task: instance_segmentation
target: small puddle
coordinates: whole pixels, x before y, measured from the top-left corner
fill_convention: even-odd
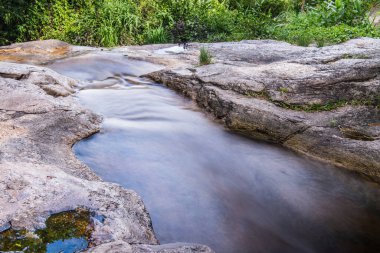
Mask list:
[[[89,244],[89,239],[93,230],[90,211],[78,209],[74,211],[69,211],[51,215],[46,221],[46,228],[32,232],[25,230],[19,230],[9,229],[0,233],[0,252],[15,251],[21,251],[27,253],[74,253],[88,248]]]
[[[265,253],[324,252],[361,253],[380,252],[380,191],[378,187],[337,168],[302,157],[281,147],[247,139],[231,133],[207,118],[193,102],[178,95],[165,87],[136,77],[151,67],[148,63],[131,61],[124,57],[103,54],[82,56],[57,62],[50,67],[63,74],[86,81],[89,85],[103,83],[102,88],[81,90],[77,96],[81,102],[94,111],[104,116],[102,132],[75,145],[74,149],[78,157],[93,169],[105,180],[115,182],[138,192],[142,197],[152,218],[155,231],[161,243],[185,242],[202,243],[210,246],[218,253]],[[111,79],[117,82],[107,82]]]

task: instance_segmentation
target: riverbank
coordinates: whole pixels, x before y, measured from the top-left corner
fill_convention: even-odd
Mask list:
[[[193,99],[204,109],[229,128],[251,137],[279,143],[294,150],[357,172],[374,181],[380,182],[380,120],[378,96],[380,92],[380,40],[368,39],[356,39],[343,44],[324,48],[308,47],[298,47],[285,43],[273,41],[249,41],[237,43],[191,44],[187,51],[168,45],[116,48],[110,52],[134,59],[148,61],[162,66],[160,71],[147,69],[141,73]],[[0,226],[3,230],[10,227],[32,230],[44,226],[44,221],[50,214],[82,207],[88,208],[105,217],[104,222],[97,222],[92,237],[93,245],[101,245],[97,252],[103,252],[106,246],[113,249],[130,248],[129,252],[160,252],[166,247],[169,252],[212,252],[204,246],[186,245],[148,246],[157,244],[151,225],[150,219],[140,198],[132,191],[126,190],[117,185],[103,182],[88,168],[77,160],[71,150],[72,144],[98,131],[101,120],[98,116],[79,106],[72,96],[80,82],[60,75],[46,68],[2,62],[0,66],[1,96],[1,165],[0,186],[5,193],[0,199],[0,205],[5,207],[0,215]],[[103,50],[94,48],[75,47],[57,41],[27,43],[0,48],[0,59],[21,63],[45,64],[58,59]],[[199,66],[198,58],[199,48],[206,46],[213,56],[212,65]]]

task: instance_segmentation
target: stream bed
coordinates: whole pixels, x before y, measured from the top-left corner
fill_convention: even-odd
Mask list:
[[[160,85],[137,77],[155,66],[147,63],[130,60],[126,57],[103,53],[98,53],[67,59],[53,63],[49,67],[65,75],[84,81],[83,89],[76,94],[83,105],[105,117],[101,132],[76,144],[74,150],[78,158],[90,167],[106,181],[115,182],[135,191],[141,196],[152,218],[154,230],[161,243],[186,242],[207,244],[218,253],[336,252],[349,253],[380,252],[380,192],[379,187],[343,170],[301,156],[279,146],[256,141],[231,133],[210,119],[191,101]]]

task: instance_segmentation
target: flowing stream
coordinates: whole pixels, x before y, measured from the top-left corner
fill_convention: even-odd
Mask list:
[[[218,253],[244,253],[331,252],[354,253],[380,252],[380,189],[375,185],[367,182],[343,170],[300,156],[281,147],[256,141],[231,133],[205,116],[193,102],[178,95],[165,87],[137,77],[154,66],[147,63],[130,60],[126,57],[103,53],[99,53],[58,61],[49,67],[63,74],[85,81],[84,87],[77,95],[82,104],[105,117],[101,132],[76,144],[74,150],[78,157],[105,180],[115,182],[135,191],[142,197],[152,218],[154,229],[161,243],[182,242],[202,243],[210,246]]]

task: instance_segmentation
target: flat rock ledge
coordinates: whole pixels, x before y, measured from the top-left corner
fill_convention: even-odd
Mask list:
[[[20,64],[0,62],[0,192],[0,232],[9,228],[33,230],[45,227],[45,221],[51,214],[81,208],[85,208],[106,219],[102,221],[94,220],[94,230],[90,241],[92,246],[88,252],[119,252],[123,253],[154,252],[176,253],[205,252],[214,252],[206,246],[182,244],[159,245],[154,233],[150,217],[141,199],[134,191],[125,189],[116,184],[104,182],[86,166],[76,159],[71,148],[74,143],[99,131],[101,121],[101,117],[81,107],[71,95],[74,91],[75,80],[63,76],[46,68]]]
[[[167,68],[147,75],[150,78],[167,86],[196,101],[199,105],[229,128],[253,138],[279,143],[293,150],[356,172],[372,181],[380,182],[380,39],[360,38],[342,44],[320,48],[314,47],[300,47],[281,42],[268,40],[258,41],[245,41],[233,43],[191,44],[188,50],[181,51],[167,45],[117,48],[112,51],[125,53],[134,58],[164,64]],[[200,47],[206,47],[213,57],[212,64],[200,66],[198,60]]]

